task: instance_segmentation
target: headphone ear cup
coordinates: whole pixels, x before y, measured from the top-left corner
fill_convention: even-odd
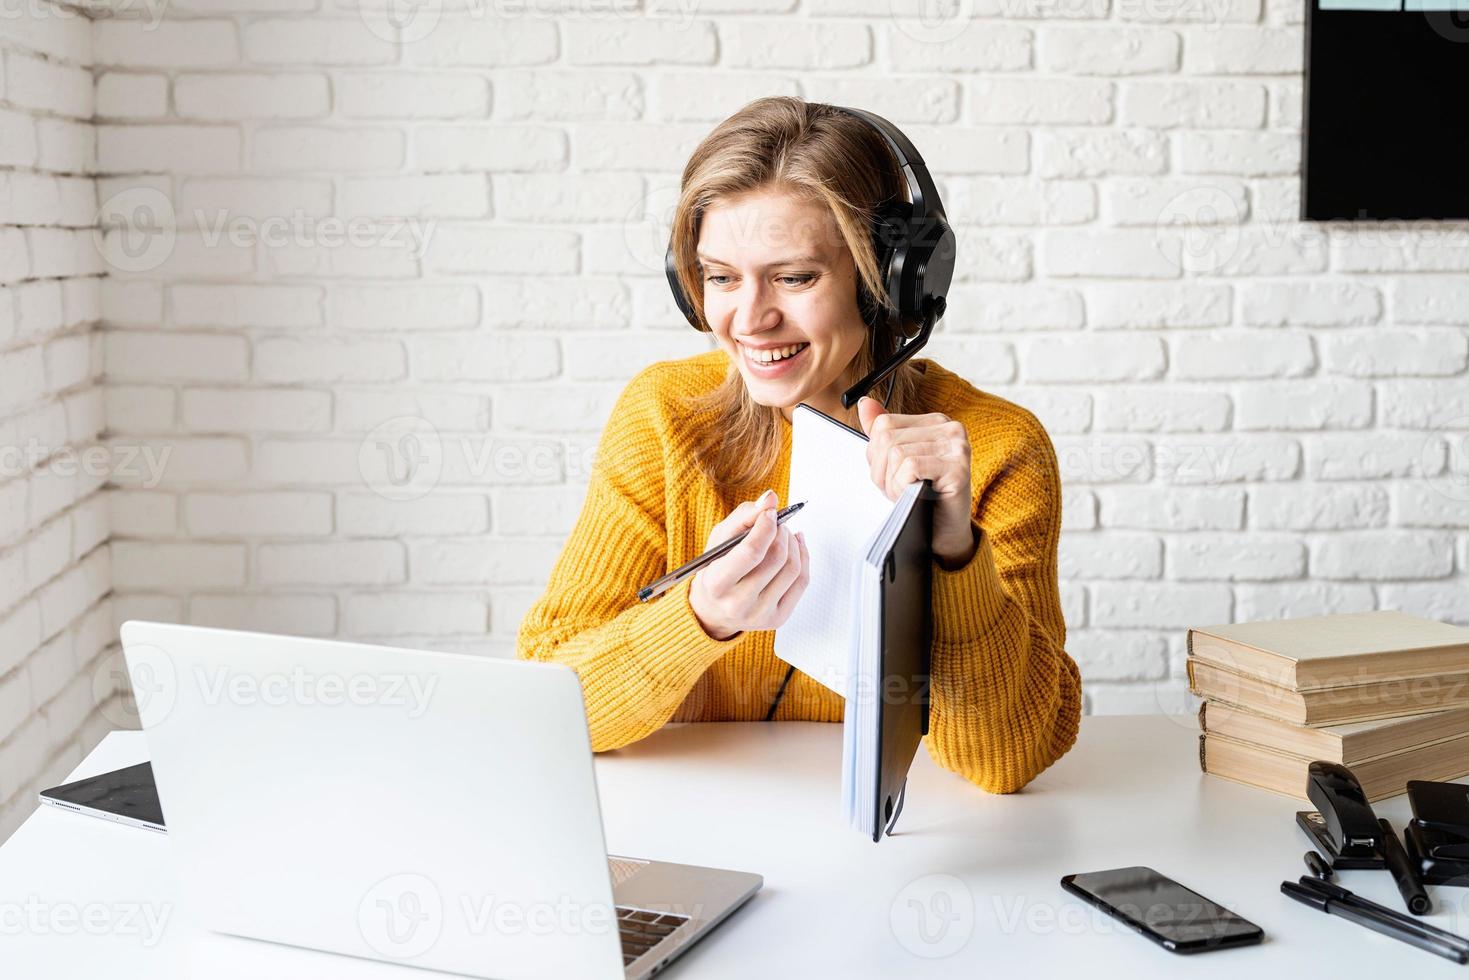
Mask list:
[[[906,201],[886,201],[876,209],[871,224],[871,241],[878,274],[888,299],[896,304],[893,258],[898,248],[905,239],[907,215],[911,206]],[[864,321],[871,330],[883,321],[886,312],[879,301],[869,293],[859,280],[858,289],[859,307],[862,311]]]
[[[934,234],[934,244],[925,257],[925,269],[923,287],[925,293],[936,298],[946,298],[954,276],[957,256],[957,240],[954,232],[944,216],[935,214],[932,219],[935,225]]]
[[[859,280],[857,289],[859,310],[863,321],[869,330],[875,330],[882,320],[884,313],[883,309],[870,292]]]
[[[684,291],[678,277],[676,260],[671,245],[666,252],[665,259],[665,271],[675,303],[691,325],[702,332],[696,310]]]

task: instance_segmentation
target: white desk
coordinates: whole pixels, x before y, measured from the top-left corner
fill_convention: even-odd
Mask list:
[[[840,726],[796,723],[674,726],[596,762],[609,850],[618,853],[755,871],[766,877],[763,891],[663,974],[671,978],[906,977],[1161,977],[1185,968],[1194,976],[1416,976],[1462,976],[1452,963],[1285,899],[1278,883],[1302,874],[1307,842],[1291,819],[1305,804],[1198,773],[1194,719],[1151,716],[1086,718],[1077,747],[1021,794],[991,796],[937,767],[920,751],[897,835],[875,845],[844,826],[838,817]],[[167,865],[167,837],[46,808],[33,815],[0,851],[0,957],[6,977],[25,978],[332,978],[412,980],[441,974],[211,934],[190,923]],[[1262,945],[1179,958],[1114,923],[1059,889],[1063,873],[1148,864],[1259,923],[1268,937]],[[142,761],[147,751],[139,733],[113,733],[77,768],[74,778]],[[1438,925],[1469,936],[1469,889],[1431,887]],[[1387,872],[1348,871],[1340,879],[1346,887],[1397,909],[1401,902]],[[949,928],[940,940],[936,917],[924,943],[910,897],[942,911],[945,883],[951,892]],[[1375,805],[1399,830],[1408,811],[1404,796]],[[165,917],[161,937],[152,945],[143,911]]]

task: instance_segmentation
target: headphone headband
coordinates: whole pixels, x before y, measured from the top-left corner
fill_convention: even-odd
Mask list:
[[[941,201],[926,164],[918,150],[901,130],[882,117],[865,110],[839,106],[831,106],[836,110],[863,120],[883,136],[896,157],[908,188],[909,199],[917,216],[937,215],[946,216]]]

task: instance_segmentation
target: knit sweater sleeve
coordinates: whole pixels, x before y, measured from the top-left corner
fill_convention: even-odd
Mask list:
[[[645,603],[636,598],[637,589],[669,572],[663,463],[665,448],[660,443],[656,390],[651,367],[634,378],[622,392],[602,433],[581,512],[551,572],[544,592],[523,618],[518,631],[517,657],[573,667],[581,682],[593,751],[618,748],[653,733],[669,720],[705,670],[745,635],[719,640],[706,634],[688,602],[692,577]]]
[[[1081,707],[1079,668],[1064,649],[1065,631],[1058,590],[1056,555],[1060,528],[1060,484],[1055,452],[1043,428],[1032,419],[1013,440],[1014,446],[988,472],[975,474],[977,487],[972,524],[979,545],[969,563],[953,571],[933,563],[934,638],[932,651],[930,732],[925,741],[935,761],[990,792],[1009,793],[1020,789],[1068,750],[1076,739]]]

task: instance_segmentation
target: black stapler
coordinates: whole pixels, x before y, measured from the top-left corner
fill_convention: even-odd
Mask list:
[[[1297,822],[1334,869],[1384,869],[1386,865],[1382,847],[1383,835],[1375,815],[1354,775],[1345,766],[1317,760],[1308,766],[1307,795],[1317,811],[1299,811],[1296,816]]]
[[[1419,872],[1389,823],[1376,817],[1359,782],[1346,766],[1323,761],[1313,761],[1308,768],[1307,795],[1318,811],[1298,811],[1295,820],[1333,869],[1385,869],[1391,872],[1409,910],[1418,916],[1432,909]]]

